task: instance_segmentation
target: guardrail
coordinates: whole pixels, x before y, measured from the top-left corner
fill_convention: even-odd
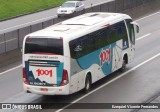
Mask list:
[[[6,53],[9,51],[22,47],[22,44],[24,36],[30,33],[34,32],[38,30],[40,30],[49,26],[57,23],[62,21],[67,18],[58,18],[55,16],[51,17],[49,17],[45,19],[39,20],[41,21],[36,21],[33,23],[26,23],[22,25],[20,25],[16,27],[7,29],[0,31],[0,54]],[[114,0],[105,3],[94,5],[90,7],[88,7],[82,11],[76,13],[74,16],[77,16],[85,13],[92,12],[122,12],[122,11],[137,7],[144,4],[155,0]]]

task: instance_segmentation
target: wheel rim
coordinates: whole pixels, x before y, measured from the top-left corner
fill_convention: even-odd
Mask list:
[[[86,86],[86,90],[89,90],[90,86],[89,80],[87,80]]]
[[[85,90],[88,91],[90,88],[90,79],[87,75],[86,80]]]

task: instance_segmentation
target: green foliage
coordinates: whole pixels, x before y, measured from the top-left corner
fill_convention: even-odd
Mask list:
[[[0,20],[1,20],[17,16],[29,13],[34,12],[41,10],[46,9],[53,7],[58,6],[65,2],[67,0],[0,0]]]

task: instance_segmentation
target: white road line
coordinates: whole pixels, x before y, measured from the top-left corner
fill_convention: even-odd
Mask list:
[[[7,40],[3,42],[0,42],[0,44],[4,44],[4,43],[12,41],[17,39],[19,38],[12,38],[14,39]]]
[[[26,23],[15,26],[11,27],[1,30],[0,31],[1,32],[11,29],[23,26],[30,24],[36,23],[36,22],[48,20],[57,16],[55,15],[53,16],[52,16],[40,19]]]
[[[150,33],[149,33],[145,35],[136,39],[137,41],[149,36],[150,35],[152,34]]]
[[[152,14],[139,19],[135,20],[135,22],[140,21],[149,17],[156,15],[160,13],[160,11]]]
[[[73,104],[74,103],[75,103],[86,97],[100,89],[113,82],[117,80],[118,79],[119,79],[124,76],[128,74],[130,72],[138,68],[147,63],[151,61],[159,56],[160,56],[160,53],[158,53],[158,54],[154,56],[143,62],[129,70],[117,77],[112,80],[111,80],[108,82],[99,87],[85,95],[81,97],[76,100],[75,100],[68,105],[67,105],[60,109],[54,112],[61,112],[62,111]]]
[[[17,66],[8,70],[5,71],[0,73],[0,76],[6,73],[11,71],[20,67],[22,67],[22,65],[18,65],[20,66]]]

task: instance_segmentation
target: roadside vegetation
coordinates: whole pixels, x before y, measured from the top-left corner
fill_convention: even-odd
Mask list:
[[[47,9],[53,7],[58,6],[65,2],[66,1],[68,0],[0,0],[0,20],[4,20],[5,19],[14,17],[30,13],[39,11],[45,9]]]

